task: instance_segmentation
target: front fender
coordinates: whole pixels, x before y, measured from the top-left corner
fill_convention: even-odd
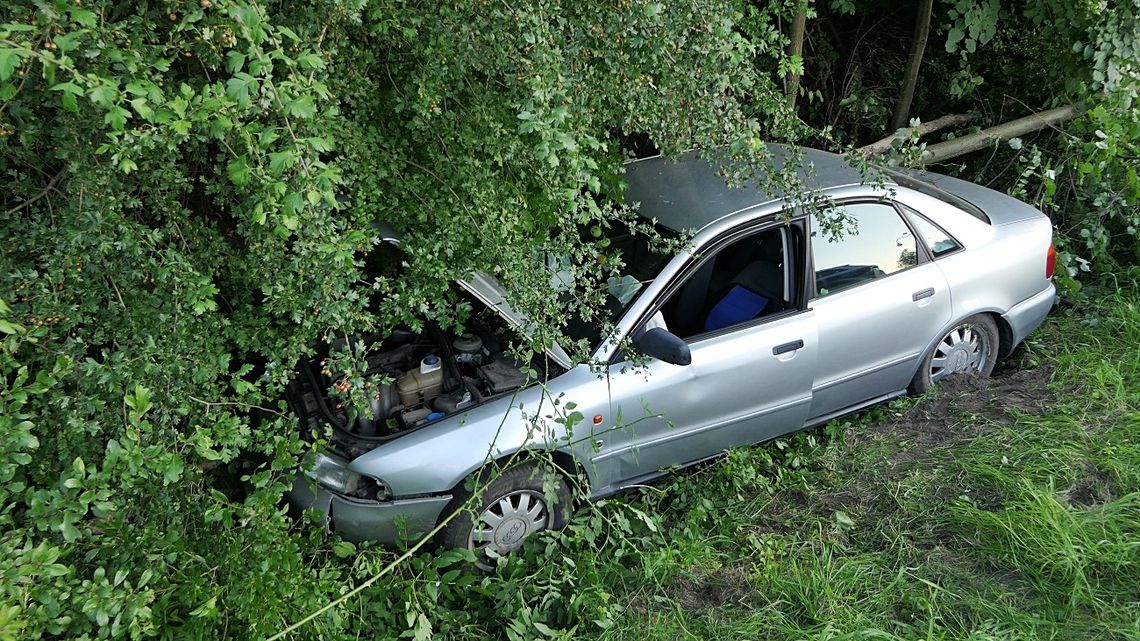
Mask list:
[[[356,472],[383,480],[391,489],[395,498],[448,492],[469,475],[487,463],[525,448],[544,449],[562,448],[569,442],[563,424],[555,421],[562,409],[553,403],[549,392],[542,385],[537,385],[456,414],[382,445],[352,461],[348,467]]]

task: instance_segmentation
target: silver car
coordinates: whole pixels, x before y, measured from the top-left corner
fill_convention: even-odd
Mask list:
[[[589,498],[602,497],[738,446],[772,439],[905,394],[921,392],[948,374],[973,371],[985,375],[1043,321],[1054,302],[1052,225],[1040,211],[1008,196],[968,182],[933,173],[893,171],[873,185],[838,155],[806,149],[800,178],[828,198],[853,230],[837,236],[817,227],[815,219],[777,194],[727,186],[715,167],[691,153],[678,159],[652,158],[628,163],[629,199],[666,234],[690,229],[691,241],[678,256],[659,256],[636,234],[614,239],[632,273],[611,280],[617,332],[594,337],[588,324],[570,330],[594,340],[593,364],[574,364],[557,345],[529,364],[510,356],[511,324],[522,323],[493,279],[478,275],[460,284],[485,311],[474,313],[466,333],[398,330],[389,336],[352,339],[367,349],[368,375],[375,381],[369,412],[351,412],[330,391],[341,376],[325,360],[334,344],[302,364],[288,397],[308,434],[332,434],[321,452],[307,461],[288,496],[293,506],[316,510],[325,526],[350,540],[373,539],[392,545],[418,538],[479,493],[439,534],[442,544],[504,554],[518,547],[529,533],[564,524],[570,500],[567,482],[535,459],[494,475],[485,473],[528,452],[543,451],[563,475],[586,479]],[[771,147],[777,159],[787,150]]]

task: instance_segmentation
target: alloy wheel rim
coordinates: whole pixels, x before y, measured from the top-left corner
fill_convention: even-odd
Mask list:
[[[951,374],[973,371],[981,372],[988,359],[990,347],[987,335],[972,324],[963,324],[950,331],[936,346],[930,366],[930,376],[933,383]]]
[[[519,490],[508,494],[495,501],[478,516],[469,537],[469,548],[479,556],[487,549],[493,549],[501,555],[517,549],[530,534],[546,528],[549,520],[549,515],[543,495],[533,490]]]

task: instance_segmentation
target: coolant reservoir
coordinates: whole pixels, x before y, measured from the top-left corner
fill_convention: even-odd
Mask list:
[[[443,382],[443,372],[437,356],[434,368],[424,373],[424,363],[421,363],[420,369],[411,371],[398,378],[396,384],[397,391],[401,404],[407,407],[429,400],[441,394]]]

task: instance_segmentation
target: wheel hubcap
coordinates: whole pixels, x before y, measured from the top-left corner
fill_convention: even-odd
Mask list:
[[[520,547],[524,539],[532,533],[546,528],[548,523],[548,511],[542,494],[531,490],[520,490],[509,494],[496,501],[480,514],[472,530],[469,541],[470,548],[477,554],[490,548],[501,554],[509,552]]]
[[[950,331],[936,347],[931,363],[930,374],[932,381],[938,381],[950,374],[971,371],[980,372],[988,359],[990,347],[986,335],[972,325],[964,324]]]

